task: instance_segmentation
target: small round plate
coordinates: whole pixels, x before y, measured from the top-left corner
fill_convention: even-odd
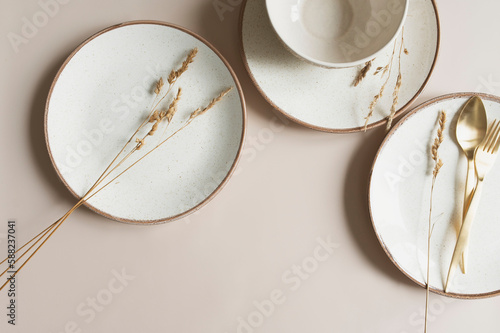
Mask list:
[[[180,86],[184,91],[177,111],[167,133],[181,126],[195,109],[206,105],[223,90],[230,87],[235,88],[211,110],[199,118],[88,201],[86,205],[93,210],[109,218],[124,222],[148,224],[171,221],[193,212],[213,198],[228,180],[235,168],[244,139],[246,114],[244,100],[240,85],[231,67],[216,49],[199,36],[183,28],[162,22],[136,21],[110,27],[89,38],[72,53],[59,71],[51,87],[46,106],[45,127],[48,150],[56,171],[69,190],[78,198],[85,194],[147,115],[153,100],[153,88],[161,75],[165,80],[172,69],[177,69],[190,51],[197,46],[199,50],[195,60],[177,82],[174,91]]]
[[[283,44],[273,29],[266,11],[266,0],[244,1],[240,17],[241,51],[244,63],[254,83],[269,103],[280,112],[292,120],[307,127],[323,131],[342,133],[360,131],[364,129],[365,118],[369,111],[369,105],[380,90],[385,78],[373,75],[376,68],[385,66],[389,63],[394,47],[389,46],[374,60],[371,71],[356,88],[352,85],[361,67],[328,70],[295,57]],[[433,0],[411,0],[404,26],[404,43],[410,54],[402,54],[401,61],[402,84],[397,105],[397,115],[401,114],[420,95],[428,81],[435,65],[439,47],[440,33],[438,14]],[[378,102],[367,128],[372,128],[385,123],[393,102],[393,92],[398,76],[398,58],[401,35],[395,39],[396,53],[394,60],[394,67],[382,98]]]
[[[468,260],[468,268],[465,276],[458,268],[449,286],[449,294],[443,291],[447,275],[461,222],[467,162],[465,156],[457,143],[455,133],[458,116],[462,106],[473,96],[478,96],[483,100],[487,113],[489,124],[495,119],[500,119],[500,98],[495,96],[470,93],[457,93],[436,98],[419,106],[407,115],[390,131],[378,152],[373,165],[369,188],[369,206],[374,229],[384,250],[396,266],[413,281],[424,287],[426,279],[427,255],[427,241],[433,162],[430,157],[430,149],[437,132],[437,118],[440,110],[446,111],[448,120],[444,140],[439,150],[444,165],[437,176],[433,196],[432,221],[434,227],[431,239],[430,264],[430,282],[431,290],[437,293],[460,298],[477,298],[498,295],[500,291],[500,212],[498,201],[500,194],[500,161],[495,165],[486,178],[479,208],[471,231]]]

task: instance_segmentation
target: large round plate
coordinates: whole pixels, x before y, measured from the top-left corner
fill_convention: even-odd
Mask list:
[[[87,40],[70,55],[55,78],[47,101],[45,118],[46,138],[50,156],[59,176],[74,195],[80,198],[88,190],[128,139],[147,114],[153,99],[152,88],[161,75],[165,79],[171,70],[178,67],[192,48],[197,47],[199,51],[194,62],[178,81],[176,87],[182,87],[183,93],[178,112],[170,126],[172,130],[181,126],[193,110],[206,104],[222,90],[229,87],[235,88],[209,112],[198,118],[188,127],[147,157],[86,203],[93,210],[115,220],[136,223],[160,223],[183,217],[201,207],[220,190],[234,170],[243,143],[246,113],[242,91],[233,71],[217,50],[200,37],[183,28],[160,22],[141,21],[121,24],[101,31]]]
[[[500,209],[497,201],[500,196],[500,162],[491,170],[486,179],[480,203],[471,233],[467,273],[464,276],[458,268],[450,284],[449,293],[444,293],[444,286],[461,222],[466,170],[466,159],[456,140],[455,132],[459,111],[468,99],[474,95],[481,97],[486,108],[489,122],[500,118],[500,98],[488,95],[468,93],[461,93],[439,97],[421,105],[402,119],[388,135],[382,145],[377,155],[373,166],[369,190],[370,210],[374,228],[382,246],[395,265],[412,280],[423,286],[426,280],[427,250],[427,236],[433,163],[430,158],[430,147],[436,135],[436,121],[440,110],[446,110],[448,118],[444,141],[439,151],[444,164],[437,178],[434,193],[432,221],[435,226],[431,239],[430,278],[431,289],[435,292],[461,298],[477,298],[500,294]]]
[[[276,109],[292,120],[307,127],[323,131],[343,133],[363,130],[370,103],[380,90],[383,80],[378,76],[371,75],[375,69],[388,64],[393,50],[391,45],[374,60],[372,70],[359,86],[353,88],[353,82],[360,68],[328,69],[319,67],[297,58],[282,44],[272,27],[267,14],[264,0],[253,0],[243,3],[240,19],[241,49],[244,63],[254,83],[269,103]],[[439,48],[440,32],[438,14],[433,0],[411,0],[404,28],[404,42],[410,54],[403,55],[401,65],[402,81],[397,108],[397,115],[401,114],[420,95],[428,81],[435,65]],[[396,53],[393,72],[383,94],[367,127],[371,128],[384,124],[391,108],[393,99],[392,94],[398,76],[397,65],[398,56]],[[399,36],[396,40],[398,51],[401,40]],[[374,22],[382,17],[378,14],[373,17]]]

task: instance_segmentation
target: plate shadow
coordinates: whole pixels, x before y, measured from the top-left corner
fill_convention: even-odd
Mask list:
[[[224,57],[229,63],[235,72],[242,87],[247,107],[248,117],[257,117],[265,121],[269,121],[277,116],[287,127],[300,132],[307,132],[311,130],[292,121],[284,116],[271,105],[267,101],[254,84],[244,64],[241,52],[242,46],[240,31],[240,19],[241,11],[247,2],[243,1],[240,4],[228,7],[222,14],[223,21],[218,15],[212,2],[206,2],[200,9],[199,14],[201,30],[204,32],[199,35],[204,38],[216,48]]]
[[[376,268],[384,273],[397,282],[416,287],[392,262],[387,256],[377,238],[372,225],[369,212],[368,191],[368,187],[371,170],[372,165],[377,152],[385,136],[385,128],[384,126],[371,130],[367,133],[359,148],[354,152],[353,157],[349,164],[348,170],[344,186],[344,206],[349,229],[354,239],[362,252],[373,265]]]
[[[44,126],[45,106],[52,83],[59,69],[67,57],[67,55],[58,57],[48,65],[45,71],[38,81],[36,91],[32,98],[28,128],[30,141],[31,153],[37,165],[37,170],[41,173],[41,177],[49,186],[54,189],[60,200],[73,204],[75,203],[75,199],[66,188],[55,171],[49,156],[46,144]]]

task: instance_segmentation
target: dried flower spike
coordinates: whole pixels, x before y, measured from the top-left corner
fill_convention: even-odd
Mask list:
[[[441,110],[439,117],[439,125],[437,135],[431,148],[431,156],[434,162],[435,162],[435,166],[433,171],[433,175],[436,176],[439,172],[439,171],[443,164],[438,154],[438,150],[440,146],[444,140],[444,134],[446,119],[447,119],[446,112],[442,111]]]
[[[382,68],[380,67],[376,69],[375,75],[378,74],[383,68],[382,78],[388,70],[389,74],[381,87],[381,88],[378,94],[374,96],[373,100],[372,101],[369,106],[369,112],[365,118],[364,131],[366,131],[368,126],[369,121],[370,119],[373,115],[375,107],[380,99],[383,95],[385,88],[388,83],[389,79],[390,79],[392,70],[394,57],[396,48],[396,42],[394,42],[394,45],[391,57],[389,62],[386,66]]]
[[[189,120],[191,120],[197,117],[201,112],[202,111],[201,108],[199,108],[197,109],[191,113],[190,118],[189,116]]]
[[[398,67],[398,75],[397,79],[393,93],[393,101],[388,119],[386,126],[386,131],[387,131],[391,128],[393,120],[396,114],[396,110],[397,104],[399,100],[399,94],[402,83],[401,59],[402,55],[403,49],[404,48],[405,52],[407,52],[406,47],[405,49],[404,46],[404,26],[403,28],[401,38],[401,43],[399,52]]]
[[[201,115],[205,113],[210,109],[215,106],[215,104],[219,102],[220,100],[232,90],[232,87],[230,87],[222,92],[216,97],[202,110],[195,116],[197,116]]]
[[[379,100],[383,95],[385,88],[388,82],[388,80],[386,80],[384,84],[382,86],[378,94],[374,96],[373,100],[372,101],[369,106],[369,112],[367,116],[365,118],[364,131],[368,130],[367,129],[368,123],[370,119],[373,115],[375,107],[377,104]]]
[[[371,60],[367,62],[366,61],[365,65],[359,72],[355,79],[354,84],[355,87],[359,85],[359,84],[366,76],[370,69],[371,69],[373,60]]]
[[[388,119],[386,126],[386,130],[388,131],[390,129],[397,110],[397,106],[399,99],[399,92],[401,87],[402,81],[402,77],[401,70],[398,75],[395,87],[393,93],[393,101]]]
[[[155,90],[156,91],[154,91],[156,95],[159,95],[164,85],[163,79],[161,76],[160,78],[156,85]]]
[[[151,123],[152,123],[158,120],[159,118],[159,114],[157,110],[155,110],[151,115],[149,118],[148,122]]]
[[[175,98],[170,105],[168,109],[165,113],[165,115],[164,115],[167,120],[168,123],[170,123],[177,110],[177,105],[181,97],[182,93],[182,89],[180,87]]]
[[[154,134],[158,128],[158,121],[154,123],[147,135],[150,136],[154,135]]]
[[[185,72],[188,68],[189,64],[191,64],[194,60],[194,59],[198,52],[198,48],[193,48],[190,52],[187,57],[183,62],[181,66],[178,70],[172,70],[168,78],[168,83],[171,84]]]

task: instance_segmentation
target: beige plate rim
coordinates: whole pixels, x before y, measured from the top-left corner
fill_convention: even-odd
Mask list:
[[[494,101],[495,102],[500,103],[500,97],[493,95],[483,93],[469,92],[460,92],[443,95],[429,100],[417,106],[404,116],[387,134],[381,144],[376,154],[370,171],[367,195],[368,195],[368,204],[371,223],[378,240],[384,251],[395,266],[406,276],[412,281],[421,287],[426,288],[426,285],[418,281],[408,274],[395,260],[392,254],[383,241],[376,227],[372,213],[371,194],[371,189],[374,169],[381,152],[387,143],[398,129],[402,125],[414,115],[420,111],[434,104],[453,99],[466,97],[469,98],[475,96],[479,97],[484,100]],[[478,299],[487,298],[500,295],[500,290],[486,293],[474,294],[447,293],[441,290],[430,288],[431,291],[437,294],[454,298],[463,299]]]

